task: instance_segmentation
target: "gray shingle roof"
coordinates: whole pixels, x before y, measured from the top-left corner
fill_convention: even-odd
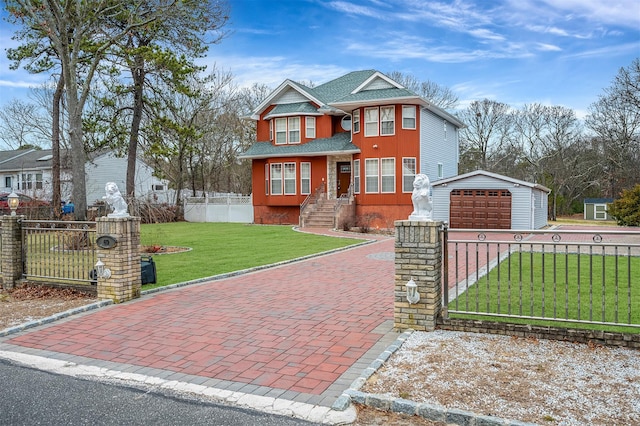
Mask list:
[[[360,149],[351,142],[351,137],[350,132],[341,132],[329,138],[316,139],[303,144],[274,145],[269,141],[255,143],[239,157],[245,159],[254,159],[274,157],[311,156],[344,153],[359,153]]]

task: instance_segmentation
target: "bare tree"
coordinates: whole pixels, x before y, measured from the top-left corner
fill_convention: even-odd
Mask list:
[[[473,101],[468,107],[459,114],[462,121],[467,124],[466,128],[462,129],[460,135],[462,161],[460,165],[462,173],[478,169],[490,170],[501,160],[501,156],[510,139],[513,129],[513,114],[510,105],[486,99],[481,101]]]
[[[448,110],[452,110],[458,105],[459,99],[451,89],[440,85],[430,80],[420,81],[414,76],[410,74],[405,74],[398,71],[394,71],[388,74],[390,78],[416,93],[430,102],[437,107]]]
[[[0,138],[7,149],[22,149],[28,147],[42,147],[47,141],[47,134],[42,132],[42,129],[38,125],[44,121],[40,108],[35,104],[16,99],[13,99],[0,109]]]
[[[638,101],[640,97],[640,65],[637,58],[628,68],[622,68],[610,87],[606,88],[597,101],[591,105],[589,109],[590,113],[585,120],[588,127],[596,135],[596,139],[599,144],[602,157],[603,173],[606,177],[605,194],[611,197],[615,197],[624,189],[628,189],[640,182],[640,173],[638,173],[638,164],[640,164],[640,105]]]

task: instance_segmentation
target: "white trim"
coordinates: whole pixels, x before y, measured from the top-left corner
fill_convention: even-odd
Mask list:
[[[385,81],[391,85],[399,89],[405,88],[402,85],[383,74],[378,71],[376,71],[355,89],[350,94],[355,94],[359,92],[368,86],[369,86],[372,81],[376,79],[381,79]]]
[[[414,105],[402,105],[402,109],[401,126],[402,129],[412,130],[416,130],[417,128],[417,107]],[[404,124],[405,116],[405,110],[409,111],[410,110],[414,111],[413,112],[413,116],[411,117],[406,117],[413,119],[413,123],[414,123],[413,127],[405,127],[405,122]]]
[[[369,194],[380,193],[380,158],[369,158],[365,160],[365,193]],[[376,161],[376,168],[375,166],[376,173],[375,177],[376,177],[377,186],[375,191],[369,190],[368,179],[369,176],[373,177],[373,175],[367,175],[367,163]]]
[[[380,193],[388,194],[392,193],[396,193],[396,157],[387,157],[385,158],[381,158],[380,163]],[[391,160],[393,164],[392,169],[392,175],[387,175],[383,174],[383,162]],[[388,177],[393,176],[393,183],[391,191],[384,191],[383,185],[384,177]]]
[[[413,193],[413,182],[417,173],[417,157],[402,157],[402,193]],[[405,174],[405,160],[413,160],[413,174]],[[410,176],[414,177],[406,190],[405,188],[404,182],[405,178]]]
[[[390,105],[392,106],[380,106],[379,109],[379,127],[380,131],[379,132],[380,136],[394,136],[395,134],[395,124],[396,120],[395,113],[395,105]],[[391,114],[392,120],[387,120],[383,123],[387,123],[391,122],[393,124],[393,128],[391,133],[383,133],[383,125],[382,110],[385,109],[389,109],[389,107],[392,111]]]
[[[311,193],[311,162],[301,162],[300,165],[300,194],[303,195],[307,195]],[[308,182],[308,191],[304,191],[303,188],[304,188],[303,181],[304,181],[307,180]],[[305,173],[304,170],[305,166],[308,166],[308,177],[304,177]]]
[[[354,193],[356,194],[360,194],[361,190],[362,181],[361,176],[360,163],[360,159],[355,159],[353,162],[352,174],[354,183]],[[357,187],[355,181],[357,177],[358,180]]]
[[[297,195],[297,167],[295,162],[287,162],[283,164],[283,195]],[[293,166],[293,176],[287,177],[287,166]],[[293,191],[287,191],[287,181],[293,181]]]
[[[316,137],[316,118],[314,117],[309,116],[305,116],[305,138],[308,139],[315,139]],[[314,125],[310,126],[310,122],[314,123],[312,124]]]

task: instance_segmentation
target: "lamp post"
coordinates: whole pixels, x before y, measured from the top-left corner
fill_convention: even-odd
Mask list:
[[[19,197],[13,190],[8,196],[8,204],[11,211],[11,216],[16,216],[16,211],[19,205]]]

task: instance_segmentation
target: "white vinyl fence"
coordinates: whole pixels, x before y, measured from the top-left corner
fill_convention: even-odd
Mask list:
[[[227,195],[223,196],[187,197],[184,206],[184,216],[186,221],[191,222],[224,222],[253,223],[254,218],[253,214],[252,197],[240,195]]]

